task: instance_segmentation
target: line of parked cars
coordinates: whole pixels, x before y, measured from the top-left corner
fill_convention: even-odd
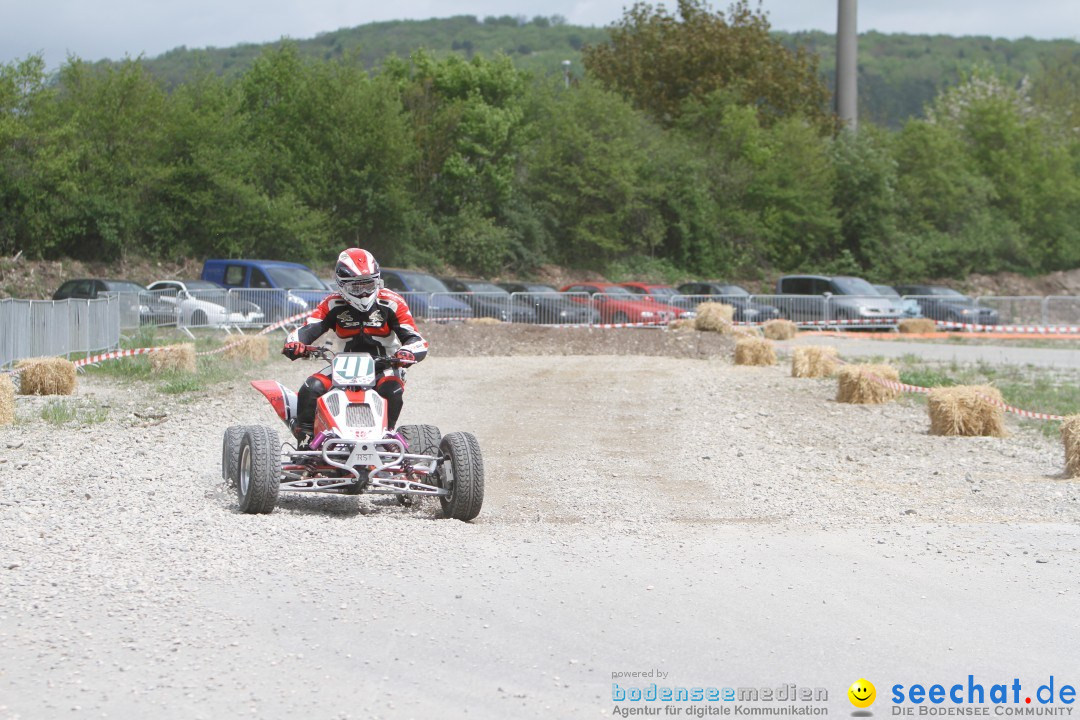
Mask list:
[[[887,325],[912,316],[965,323],[998,324],[999,313],[948,287],[925,285],[872,285],[861,278],[846,276],[786,275],[778,279],[773,296],[755,296],[739,285],[715,281],[688,282],[675,287],[665,284],[586,282],[556,287],[539,283],[517,282],[496,283],[476,278],[441,277],[406,269],[382,268],[384,286],[405,296],[416,317],[456,319],[482,317],[517,323],[659,323],[692,316],[702,299],[713,298],[735,307],[735,321],[756,322],[784,318],[799,322],[834,319]],[[321,279],[302,264],[279,261],[207,259],[199,280],[160,280],[145,287],[129,281],[92,278],[65,281],[54,295],[54,299],[95,298],[112,292],[128,298],[142,323],[214,326],[267,324],[312,308],[335,287],[331,279]]]

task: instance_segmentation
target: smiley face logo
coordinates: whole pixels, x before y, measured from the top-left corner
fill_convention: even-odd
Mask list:
[[[853,706],[860,708],[867,708],[872,704],[876,698],[876,690],[873,684],[865,679],[860,678],[848,688],[848,697]]]

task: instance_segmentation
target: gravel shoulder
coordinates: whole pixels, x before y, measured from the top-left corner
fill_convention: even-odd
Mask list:
[[[256,374],[297,386],[315,365],[277,360],[209,393],[177,399],[98,379],[84,379],[79,394],[111,409],[104,423],[55,427],[30,419],[0,433],[0,718],[75,717],[594,717],[610,711],[611,671],[659,666],[684,684],[779,685],[782,681],[829,687],[838,710],[851,680],[921,672],[1028,673],[1033,681],[1075,664],[1080,486],[1062,476],[1061,446],[1015,424],[1005,440],[930,437],[924,407],[912,400],[871,408],[836,404],[834,382],[790,379],[785,368],[735,368],[723,357],[679,356],[677,345],[667,356],[599,355],[456,357],[436,353],[410,374],[403,420],[474,431],[485,453],[487,490],[483,512],[473,524],[436,520],[433,506],[407,510],[380,498],[285,496],[272,516],[240,516],[219,475],[221,432],[228,424],[277,423],[265,400],[246,384]],[[19,399],[24,418],[43,400]]]

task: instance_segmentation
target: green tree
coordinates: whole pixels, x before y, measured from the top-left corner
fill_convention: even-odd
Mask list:
[[[832,129],[833,121],[827,110],[828,92],[818,73],[815,58],[800,49],[792,52],[771,36],[767,16],[759,10],[751,10],[746,0],[737,0],[725,13],[713,12],[705,0],[678,0],[675,15],[663,7],[637,2],[609,30],[610,42],[583,48],[583,58],[587,71],[606,87],[624,94],[664,126],[673,125],[683,112],[684,102],[701,99],[718,90],[727,90],[739,104],[756,108],[763,125],[800,113],[822,129]]]

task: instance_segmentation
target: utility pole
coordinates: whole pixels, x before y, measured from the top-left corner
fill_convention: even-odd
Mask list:
[[[570,85],[570,74],[571,60],[565,60],[561,62],[564,74],[564,84],[565,88],[569,89]]]
[[[836,112],[843,126],[853,132],[857,131],[857,0],[838,0],[838,24],[836,54]]]

